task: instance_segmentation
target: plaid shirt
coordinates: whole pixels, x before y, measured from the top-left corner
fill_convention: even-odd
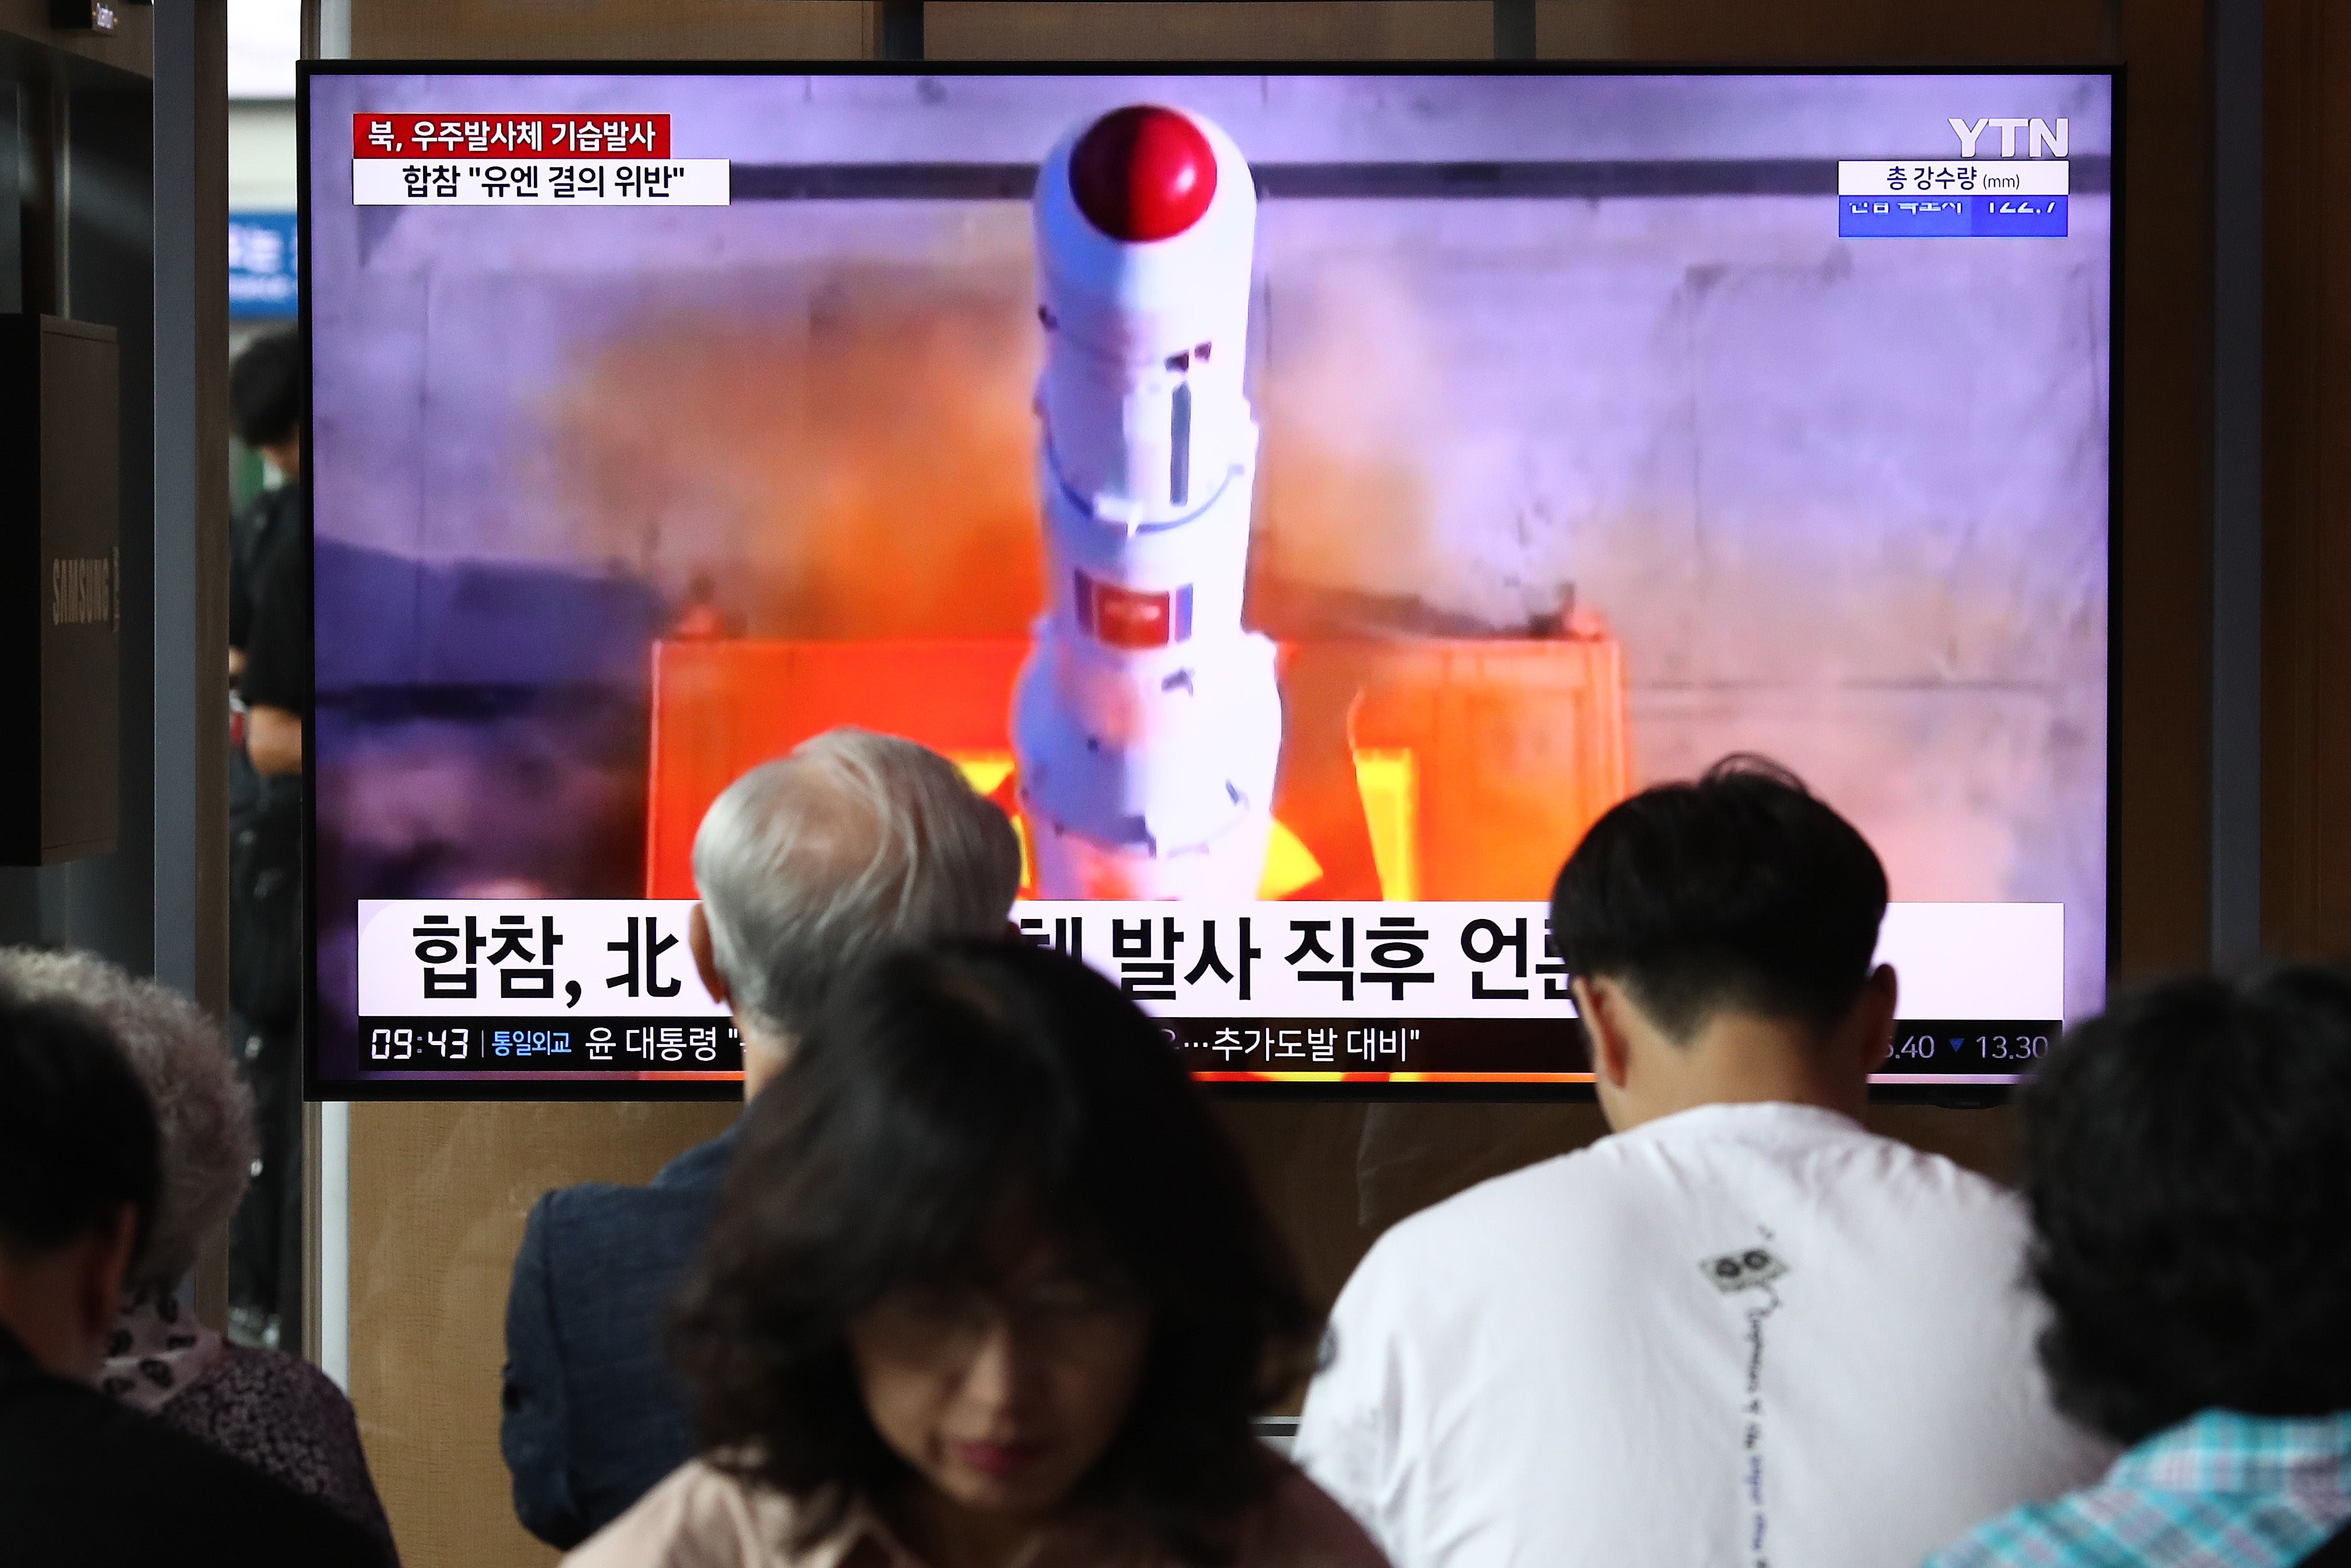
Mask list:
[[[2270,1418],[2211,1409],[2155,1436],[2122,1455],[2099,1484],[2046,1502],[2028,1504],[1973,1530],[1967,1538],[1930,1558],[1926,1568],[2285,1568],[2301,1562],[2351,1520],[2351,1411],[2323,1418]]]

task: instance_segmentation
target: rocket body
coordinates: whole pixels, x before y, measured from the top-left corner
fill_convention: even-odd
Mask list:
[[[1040,507],[1047,542],[1048,601],[1015,694],[1012,731],[1038,891],[1045,898],[1254,898],[1264,869],[1282,723],[1272,643],[1241,626],[1258,431],[1242,388],[1257,200],[1241,152],[1213,123],[1177,110],[1139,108],[1118,110],[1067,134],[1040,166],[1033,208],[1044,364],[1037,392]]]

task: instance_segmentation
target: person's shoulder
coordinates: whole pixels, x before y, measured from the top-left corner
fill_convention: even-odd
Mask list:
[[[2109,1528],[2125,1512],[2115,1499],[2094,1488],[2044,1500],[2029,1502],[1980,1522],[1961,1537],[1928,1555],[1922,1568],[2011,1568],[2026,1563],[2047,1568],[2113,1568],[2146,1561],[2173,1561],[2168,1555],[2141,1556],[2138,1549],[2155,1545],[2141,1529],[2134,1542]]]
[[[1418,1275],[1430,1267],[1510,1268],[1511,1239],[1522,1240],[1536,1228],[1546,1232],[1586,1211],[1589,1202],[1623,1179],[1621,1160],[1604,1138],[1594,1145],[1488,1178],[1395,1223],[1379,1238],[1364,1259],[1364,1268]]]
[[[634,1246],[641,1240],[678,1235],[677,1223],[712,1207],[724,1178],[727,1144],[724,1135],[678,1155],[648,1183],[639,1186],[601,1182],[582,1183],[549,1191],[540,1197],[529,1215],[526,1234],[540,1245],[587,1244],[608,1239]]]
[[[705,1460],[695,1458],[671,1473],[624,1512],[562,1560],[566,1568],[779,1568],[789,1561],[782,1547],[789,1533],[793,1505],[780,1496],[753,1486]]]
[[[1387,1560],[1356,1520],[1300,1469],[1285,1463],[1275,1485],[1248,1520],[1233,1568],[1388,1568]]]
[[[256,494],[232,513],[230,524],[234,541],[240,549],[249,550],[263,537],[276,514],[273,502],[275,492],[266,490]]]
[[[72,1465],[80,1454],[106,1449],[118,1440],[125,1421],[136,1414],[92,1388],[30,1369],[0,1382],[0,1469],[19,1479],[24,1463]],[[135,1444],[141,1427],[131,1427],[131,1440]],[[0,1487],[0,1499],[8,1496],[7,1489]]]
[[[231,1346],[216,1366],[172,1398],[163,1407],[169,1423],[188,1430],[203,1426],[210,1414],[231,1411],[246,1422],[289,1437],[314,1437],[323,1431],[341,1431],[356,1422],[350,1401],[340,1386],[319,1367],[292,1354],[255,1347]]]
[[[281,511],[284,503],[274,503],[262,515],[254,539],[255,554],[252,564],[257,575],[257,590],[266,591],[273,586],[288,594],[307,586],[311,554],[308,531],[298,527],[299,513]]]
[[[88,1461],[92,1474],[138,1477],[138,1492],[163,1530],[158,1546],[195,1542],[238,1542],[239,1561],[255,1568],[298,1563],[326,1568],[381,1563],[380,1544],[358,1525],[206,1442],[141,1413],[120,1406],[95,1393],[62,1385],[36,1395],[49,1463],[73,1470]]]
[[[218,1367],[192,1386],[190,1390],[215,1385],[233,1388],[258,1396],[298,1399],[336,1407],[348,1406],[348,1398],[326,1373],[298,1354],[258,1347],[234,1345],[227,1348]]]
[[[1800,1192],[1839,1206],[1875,1205],[1908,1216],[1927,1211],[1957,1225],[1974,1216],[2005,1234],[2022,1222],[2022,1207],[2010,1189],[1948,1157],[1876,1130],[1837,1110],[1781,1103],[1706,1104],[1644,1125],[1605,1142],[1652,1160],[1659,1169],[1706,1170],[1714,1179],[1741,1182],[1766,1166],[1786,1176]]]
[[[247,1426],[297,1443],[358,1442],[358,1417],[350,1407],[350,1398],[328,1374],[287,1352],[233,1344],[216,1367],[163,1406],[166,1411],[183,1404],[206,1404],[221,1410],[235,1410]]]
[[[276,549],[284,538],[299,528],[304,515],[305,491],[298,480],[280,485],[260,494],[250,505],[256,528],[266,548]]]
[[[646,1183],[636,1185],[590,1181],[549,1191],[538,1205],[553,1221],[592,1223],[610,1218],[629,1218],[642,1214],[665,1212],[682,1204],[712,1200],[724,1181],[733,1145],[731,1130],[674,1156]]]
[[[723,1184],[734,1155],[737,1129],[732,1124],[719,1134],[676,1155],[657,1172],[646,1190],[701,1198],[714,1196]]]
[[[2021,1234],[2028,1223],[2022,1200],[2011,1189],[1940,1153],[1933,1152],[1855,1124],[1847,1135],[1823,1147],[1821,1156],[1836,1163],[1844,1191],[1865,1196],[1907,1216],[1937,1211],[1949,1224],[1976,1226],[2004,1239]]]

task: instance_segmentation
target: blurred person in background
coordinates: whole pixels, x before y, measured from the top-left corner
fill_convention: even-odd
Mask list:
[[[690,922],[689,945],[707,991],[731,1009],[743,1044],[745,1099],[755,1099],[789,1061],[799,1037],[845,972],[884,946],[932,936],[1003,934],[1020,878],[1020,848],[1009,821],[945,758],[906,739],[838,728],[743,775],[715,800],[698,829],[692,862],[701,901]],[[663,1318],[708,1224],[737,1141],[733,1130],[677,1157],[643,1188],[592,1183],[547,1193],[532,1209],[516,1261],[507,1310],[502,1445],[521,1522],[549,1543],[569,1548],[615,1517],[695,1451],[682,1393],[660,1350]]]
[[[298,335],[290,329],[272,332],[254,340],[232,362],[229,382],[231,428],[238,440],[263,458],[266,471],[263,491],[232,518],[229,616],[230,676],[233,684],[242,675],[252,631],[255,603],[263,565],[277,549],[307,526],[302,503],[301,433],[304,410],[304,372]]]
[[[26,999],[0,982],[0,1561],[33,1568],[152,1568],[152,1564],[234,1563],[244,1568],[360,1568],[383,1562],[381,1543],[360,1526],[237,1459],[93,1389],[119,1325],[126,1281],[146,1270],[145,1252],[159,1217],[160,1140],[156,1117],[138,1080],[99,1019],[77,1007]]]
[[[674,1563],[779,1568],[885,1563],[896,1568],[1381,1568],[1379,1552],[1339,1507],[1254,1437],[1253,1423],[1309,1370],[1320,1323],[1240,1162],[1160,1030],[1110,982],[1074,959],[1004,939],[942,944],[888,956],[838,993],[769,1091],[750,1105],[723,1202],[681,1307],[675,1343],[699,1415],[705,1450],[567,1561],[577,1568]]]
[[[1914,1562],[1971,1519],[2080,1483],[2100,1469],[2107,1450],[2056,1413],[2032,1351],[2043,1314],[2021,1279],[2026,1228],[2021,1204],[1989,1180],[1865,1128],[1868,1078],[1891,1047],[1897,977],[1874,958],[1889,890],[1879,858],[1855,829],[1775,764],[1735,756],[1696,780],[1657,786],[1620,803],[1593,823],[1556,879],[1551,920],[1588,1048],[1610,1135],[1584,1149],[1487,1182],[1395,1225],[1374,1245],[1333,1309],[1331,1358],[1309,1392],[1296,1441],[1300,1463],[1363,1520],[1401,1568],[1503,1568],[1580,1564],[1678,1568],[1771,1562],[1813,1568],[1873,1568]]]
[[[256,1468],[363,1525],[392,1557],[391,1531],[372,1482],[349,1401],[325,1374],[292,1354],[226,1345],[220,1334],[200,1323],[178,1295],[205,1241],[227,1223],[246,1188],[256,1145],[251,1096],[235,1074],[222,1033],[192,1002],[152,980],[139,979],[92,955],[0,948],[0,985],[30,1000],[77,1004],[105,1027],[147,1094],[160,1128],[160,1175],[154,1215],[142,1249],[125,1275],[122,1306],[108,1342],[98,1384],[102,1392]]]
[[[2032,1218],[2031,1275],[2054,1313],[2041,1351],[2062,1407],[2128,1448],[2097,1484],[1994,1519],[1930,1560],[1931,1568],[2077,1568],[2132,1563],[2171,1568],[2271,1568],[2351,1562],[2351,972],[2295,967],[2247,981],[2179,979],[2123,1001],[2066,1037],[2023,1094],[2024,1191]]]
[[[309,684],[308,531],[301,460],[305,375],[298,336],[288,329],[256,339],[231,364],[230,417],[237,438],[260,454],[277,478],[232,521],[229,669],[244,744],[232,746],[230,783],[232,1032],[260,1111],[259,1170],[237,1221],[232,1247],[231,1333],[242,1343],[271,1346],[299,1342],[300,1124],[298,1017],[301,990],[302,717]]]
[[[257,338],[236,357],[230,372],[231,423],[239,439],[261,455],[275,480],[232,519],[229,676],[245,712],[246,768],[233,774],[232,810],[256,808],[260,781],[301,772],[301,724],[308,681],[308,615],[307,606],[310,543],[301,459],[305,372],[298,336],[288,329]],[[256,655],[264,667],[256,678]]]

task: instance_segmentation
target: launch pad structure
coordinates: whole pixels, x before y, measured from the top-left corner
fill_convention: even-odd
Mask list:
[[[1610,635],[1587,633],[1540,638],[1415,638],[1307,641],[1280,644],[1276,665],[1283,694],[1282,765],[1272,802],[1273,832],[1258,894],[1282,899],[1546,899],[1559,866],[1592,821],[1632,789],[1622,649]],[[1008,716],[1029,642],[1006,639],[869,641],[678,640],[653,646],[646,849],[646,896],[693,899],[692,840],[711,800],[739,775],[828,728],[847,724],[906,737],[948,756],[1021,826]],[[1024,865],[1024,895],[1035,895],[1032,856]]]

